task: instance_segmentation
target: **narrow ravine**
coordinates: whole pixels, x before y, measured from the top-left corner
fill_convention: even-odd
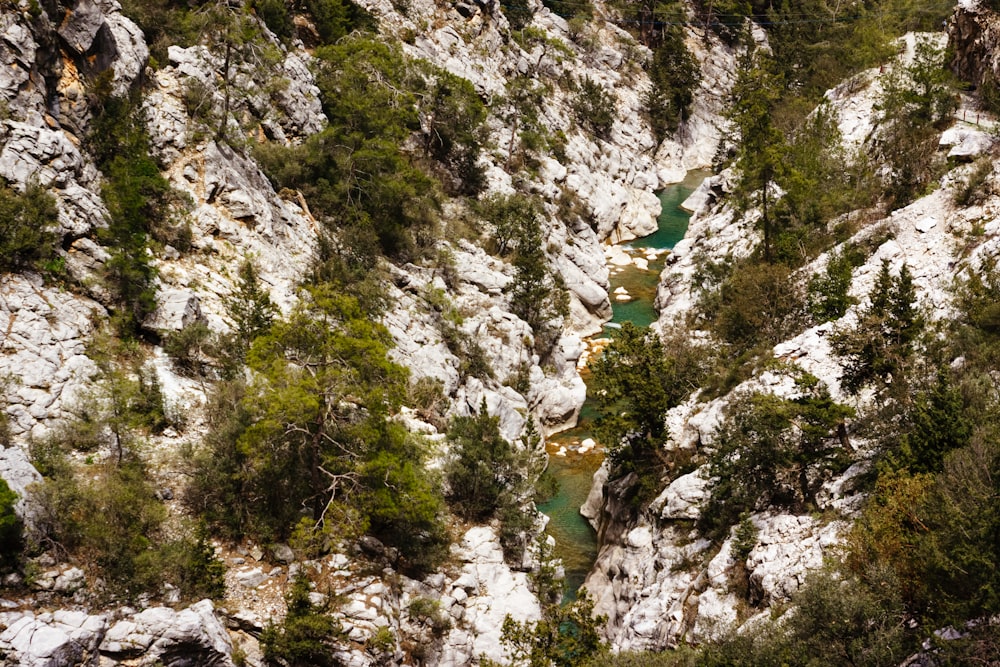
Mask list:
[[[547,530],[556,540],[555,556],[561,559],[565,567],[567,599],[573,599],[596,560],[599,547],[596,532],[579,511],[590,491],[593,475],[604,458],[603,448],[593,440],[592,425],[598,414],[589,396],[583,407],[576,427],[555,435],[548,440],[549,470],[558,483],[557,493],[539,506],[539,510],[550,518]],[[627,320],[645,328],[655,321],[657,314],[653,305],[660,273],[663,269],[666,254],[684,235],[691,214],[679,207],[708,174],[703,171],[691,171],[682,182],[668,186],[658,195],[662,203],[658,231],[648,236],[610,248],[607,254],[611,273],[613,316],[606,331]],[[598,349],[608,339],[598,338],[587,341],[592,349]],[[581,373],[586,382],[590,377],[584,368]]]

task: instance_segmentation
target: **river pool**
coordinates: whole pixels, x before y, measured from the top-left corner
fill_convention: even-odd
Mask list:
[[[553,497],[537,507],[550,518],[547,530],[556,540],[555,556],[562,559],[566,572],[566,598],[573,599],[596,560],[598,546],[596,533],[579,511],[591,488],[593,474],[604,458],[600,446],[583,454],[578,451],[582,443],[592,436],[592,421],[599,416],[589,398],[582,408],[577,427],[552,436],[547,445],[549,456],[549,470],[558,483],[558,491]],[[708,174],[699,170],[689,173],[683,182],[669,186],[658,194],[663,206],[658,231],[651,235],[623,244],[631,256],[645,258],[655,256],[644,270],[633,264],[623,267],[612,267],[611,278],[613,312],[612,323],[631,321],[640,326],[649,326],[657,317],[653,306],[659,275],[664,265],[665,252],[653,253],[648,250],[668,250],[683,238],[690,215],[679,206]],[[631,300],[616,302],[614,291],[623,287]],[[589,379],[585,370],[582,378]]]

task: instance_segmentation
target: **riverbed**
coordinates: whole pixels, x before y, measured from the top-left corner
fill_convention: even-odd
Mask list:
[[[566,572],[566,594],[568,599],[573,599],[597,558],[598,546],[596,533],[579,511],[591,488],[593,475],[605,457],[599,443],[593,443],[592,424],[599,415],[589,398],[582,407],[577,427],[552,436],[548,442],[549,471],[559,484],[557,493],[538,508],[550,518],[547,530],[556,540],[555,556],[561,558]],[[702,171],[690,172],[683,182],[668,186],[658,194],[663,206],[656,233],[610,249],[608,254],[613,312],[610,329],[627,320],[645,328],[655,321],[657,314],[653,306],[660,274],[669,250],[684,237],[690,214],[679,207],[708,174]],[[582,372],[584,382],[589,380],[585,368]]]

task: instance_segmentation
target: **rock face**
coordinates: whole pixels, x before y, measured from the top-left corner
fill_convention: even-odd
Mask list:
[[[61,416],[67,402],[72,403],[74,394],[82,390],[97,369],[86,355],[86,342],[93,329],[95,319],[106,315],[104,308],[95,302],[46,285],[37,276],[21,275],[7,275],[0,278],[0,348],[5,353],[0,356],[0,375],[17,379],[6,390],[6,408],[12,435],[42,437],[46,431],[46,422]]]
[[[1000,78],[1000,56],[995,49],[1000,37],[1000,17],[983,2],[972,0],[960,0],[948,25],[947,30],[952,56],[951,67],[959,77],[977,86],[988,80],[995,84]]]
[[[107,619],[102,616],[90,616],[82,612],[58,611],[50,614],[26,614],[16,619],[12,617],[3,620],[7,628],[0,634],[0,650],[4,655],[6,663],[23,667],[60,667],[66,665],[97,666],[100,660],[98,647],[107,629]]]
[[[208,667],[228,667],[233,664],[231,659],[232,647],[231,641],[225,628],[215,615],[213,604],[207,599],[179,612],[165,607],[154,607],[117,622],[109,628],[99,646],[102,654],[119,660],[142,655],[142,664],[154,664],[158,662],[168,666],[204,665]]]
[[[228,633],[215,614],[212,602],[205,600],[180,611],[164,607],[150,608],[112,623],[106,615],[89,615],[80,611],[59,611],[41,614],[13,612],[0,614],[5,629],[0,635],[0,649],[7,664],[23,667],[63,667],[67,665],[93,666],[109,664],[160,665],[167,667],[227,667],[233,665],[231,658],[232,646]]]

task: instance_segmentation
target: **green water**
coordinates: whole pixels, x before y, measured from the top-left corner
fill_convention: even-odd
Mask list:
[[[559,489],[555,496],[537,507],[550,518],[547,530],[556,540],[555,556],[562,559],[566,572],[566,600],[572,600],[588,574],[597,556],[598,546],[596,533],[579,511],[590,491],[593,475],[603,459],[603,452],[598,448],[582,455],[577,450],[583,440],[592,437],[592,421],[599,416],[589,398],[582,408],[577,426],[552,437],[549,442],[549,470],[559,483]],[[611,288],[625,287],[632,299],[625,303],[615,301],[612,293],[613,315],[611,322],[631,321],[640,326],[649,326],[657,317],[653,304],[660,273],[664,265],[664,254],[649,262],[648,270],[642,270],[633,265],[621,268],[612,267]],[[707,174],[703,172],[690,172],[683,182],[669,186],[658,195],[663,205],[658,231],[649,236],[635,240],[626,245],[633,256],[645,256],[644,249],[670,249],[684,236],[690,215],[679,207]],[[557,455],[561,448],[565,456]]]

